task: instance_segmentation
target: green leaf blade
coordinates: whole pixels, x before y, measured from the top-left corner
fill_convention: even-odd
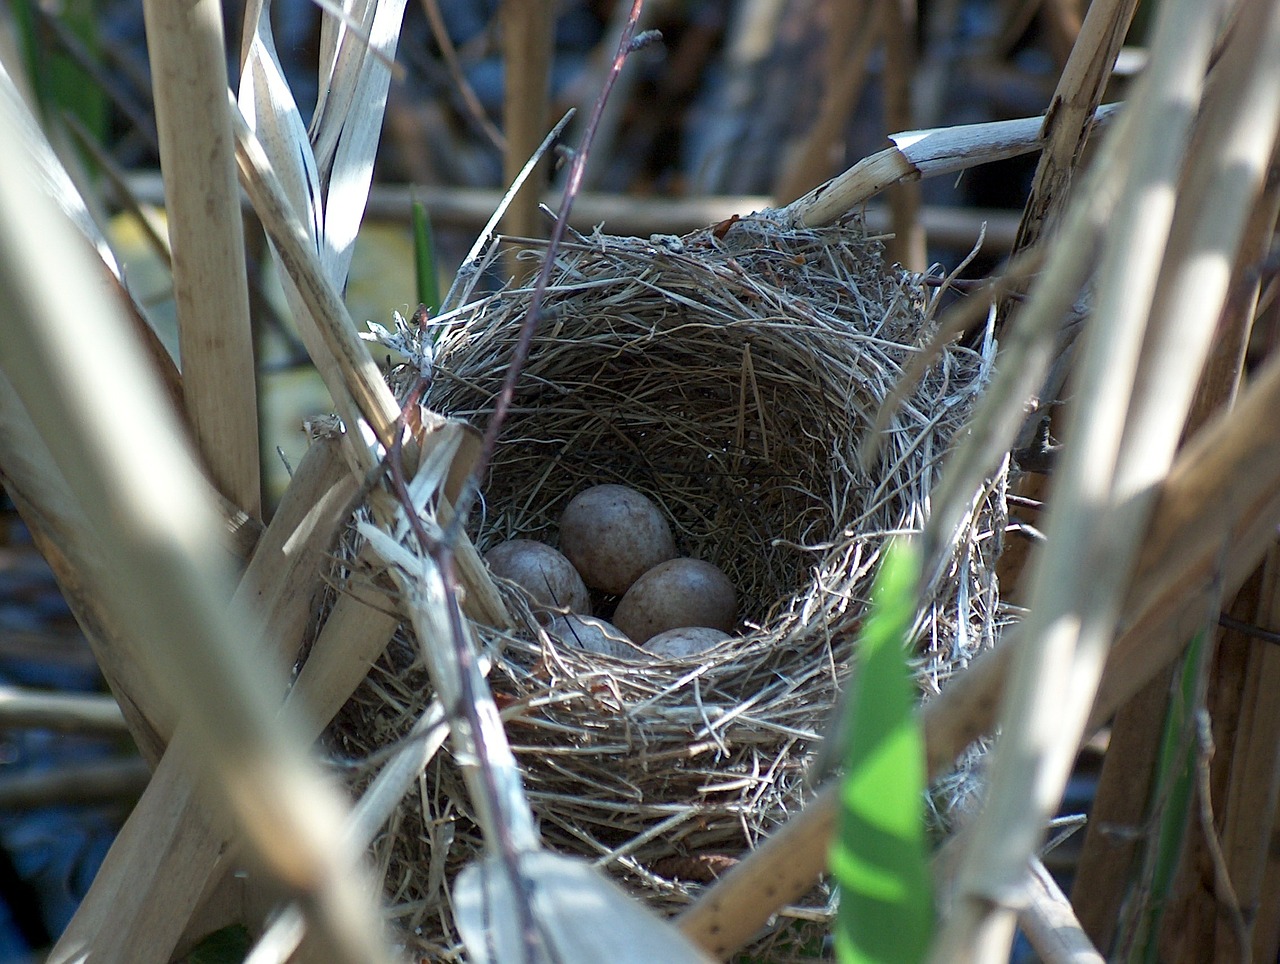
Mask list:
[[[830,867],[841,892],[835,939],[839,959],[847,964],[904,964],[924,959],[933,929],[933,899],[924,816],[926,769],[922,730],[915,715],[916,695],[907,658],[907,643],[915,613],[915,599],[920,565],[916,548],[906,543],[893,543],[886,552],[873,592],[873,604],[859,644],[859,670],[851,684],[847,710],[850,738],[841,785],[837,836],[830,854]]]
[[[432,316],[439,314],[441,301],[433,236],[429,217],[424,204],[416,198],[412,203],[411,211],[415,273],[418,301],[427,307]]]

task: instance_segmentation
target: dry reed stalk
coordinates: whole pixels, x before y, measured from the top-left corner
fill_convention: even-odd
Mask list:
[[[0,778],[0,805],[7,814],[42,808],[82,805],[129,804],[136,800],[147,785],[151,772],[145,761],[138,757],[65,763],[46,770],[21,772]]]
[[[1243,633],[1228,629],[1215,633],[1211,619],[1207,619],[1197,658],[1185,671],[1194,675],[1191,701],[1178,734],[1178,751],[1188,763],[1174,778],[1187,780],[1186,812],[1180,813],[1175,838],[1154,844],[1146,858],[1116,944],[1117,952],[1131,956],[1153,948],[1162,963],[1181,964],[1214,959],[1215,930],[1220,926],[1234,930],[1233,953],[1222,960],[1248,961],[1246,930],[1221,847],[1222,810],[1230,775],[1230,747],[1218,753],[1218,747],[1231,739],[1240,721],[1241,697],[1246,685],[1243,673],[1248,661],[1249,640]],[[1222,615],[1248,626],[1257,610],[1260,580],[1253,572]],[[1157,847],[1176,846],[1177,865],[1170,871],[1165,893],[1155,893],[1152,868],[1159,856]],[[1224,605],[1219,597],[1209,600],[1215,608]],[[1156,820],[1164,816],[1157,807]]]
[[[1234,416],[1217,418],[1187,445],[1162,486],[1148,535],[1123,611],[1127,617],[1113,648],[1085,731],[1093,733],[1159,670],[1178,656],[1190,631],[1204,622],[1205,594],[1238,587],[1270,546],[1280,511],[1280,426],[1267,415],[1280,405],[1280,360],[1272,360],[1243,394]],[[821,789],[805,807],[706,891],[680,918],[682,928],[710,953],[724,956],[744,945],[772,914],[807,891],[825,870],[827,845],[835,823],[836,784]],[[921,710],[930,777],[944,773],[969,744],[992,731],[1008,670],[1010,650],[1019,645],[1019,630],[1015,626],[994,651],[979,656]]]
[[[121,710],[140,752],[153,764],[158,762],[173,728],[175,715],[172,706],[154,687],[136,653],[131,638],[108,607],[100,588],[106,564],[101,547],[91,538],[88,521],[8,378],[0,374],[0,459],[5,487],[32,535],[35,545],[49,564],[68,603]]]
[[[261,487],[255,378],[242,223],[235,174],[230,119],[225,107],[227,75],[220,3],[214,0],[181,5],[149,0],[144,7],[173,256],[173,286],[177,306],[186,407],[200,453],[219,490],[253,518],[261,518]]]
[[[1035,560],[1029,610],[1021,625],[1023,644],[1014,652],[985,806],[967,832],[969,839],[957,879],[955,906],[936,937],[930,957],[935,961],[981,960],[1009,952],[1027,859],[1036,851],[1045,824],[1059,802],[1097,690],[1124,597],[1124,586],[1148,520],[1154,489],[1171,464],[1221,303],[1196,304],[1162,317],[1158,282],[1180,281],[1191,273],[1181,262],[1178,244],[1191,232],[1174,221],[1174,192],[1216,28],[1215,10],[1188,6],[1163,7],[1149,71],[1131,103],[1130,144],[1133,152],[1104,243],[1092,324],[1076,374],[1076,392],[1046,525],[1047,549]],[[1169,356],[1168,341],[1195,338],[1184,354]],[[1173,255],[1174,278],[1160,278],[1166,246]],[[1162,388],[1161,405],[1151,405],[1156,388]]]
[[[1019,926],[1043,964],[1104,964],[1105,959],[1092,944],[1077,920],[1073,907],[1052,876],[1039,859],[1033,859],[1030,869],[1027,904],[1018,915]]]
[[[1275,817],[1276,761],[1258,748],[1275,738],[1276,728],[1269,705],[1272,700],[1253,689],[1260,675],[1272,675],[1270,645],[1229,629],[1219,629],[1215,655],[1207,662],[1206,699],[1212,713],[1215,754],[1209,768],[1211,797],[1192,804],[1215,812],[1216,822],[1192,819],[1188,827],[1170,907],[1165,911],[1160,942],[1171,960],[1224,959],[1247,956],[1252,937],[1264,862],[1254,851],[1265,851]],[[1277,199],[1274,174],[1251,216],[1244,256],[1236,267],[1232,312],[1225,317],[1219,361],[1213,370],[1222,386],[1217,393],[1230,399],[1240,368],[1257,290],[1254,264],[1263,256],[1275,223]],[[1267,111],[1256,107],[1257,90],[1250,89],[1239,47],[1250,53],[1270,34],[1268,13],[1254,4],[1241,6],[1212,81],[1219,96],[1236,104],[1247,135],[1267,125]],[[1227,608],[1235,618],[1265,627],[1274,626],[1274,547],[1266,564]],[[1206,408],[1214,402],[1214,386],[1206,381],[1197,400]],[[1144,892],[1139,895],[1148,904],[1152,897]],[[1216,863],[1220,873],[1205,870]]]
[[[51,566],[123,711],[137,744],[148,761],[157,762],[172,731],[173,714],[144,676],[142,662],[134,658],[128,638],[115,623],[97,590],[104,565],[99,548],[90,543],[87,521],[9,382],[1,378],[7,418],[1,432],[7,485],[37,545]],[[0,93],[15,116],[16,139],[37,159],[41,182],[103,261],[103,270],[118,281],[119,267],[72,182],[0,64]],[[174,416],[182,415],[182,389],[177,370],[127,291],[120,287],[121,303],[130,308],[133,329],[163,380]],[[224,544],[238,557],[246,556],[256,537],[256,529],[237,508],[222,500],[228,531]]]
[[[880,0],[885,4],[883,21],[885,42],[885,55],[883,75],[885,133],[914,128],[911,92],[915,69],[918,17],[916,0]],[[913,179],[900,179],[887,189],[887,199],[892,213],[893,237],[888,243],[888,254],[891,260],[912,271],[923,272],[928,267],[926,239],[919,220],[922,197],[921,186]]]
[[[329,612],[285,700],[285,713],[293,716],[308,735],[318,735],[367,674],[371,665],[383,650],[400,620],[395,602],[383,589],[353,580],[347,584]],[[210,918],[202,914],[192,922],[185,936],[190,941],[225,923],[262,920],[261,908],[239,900],[239,885],[227,880],[222,889],[233,891],[232,898],[216,902]],[[361,850],[368,843],[357,838],[356,847]],[[203,866],[200,860],[190,860],[196,867]],[[251,891],[247,896],[251,900],[257,896]]]
[[[778,204],[790,203],[830,177],[832,153],[841,142],[851,114],[860,97],[870,56],[881,38],[886,6],[893,0],[859,0],[859,2],[834,4],[831,9],[832,25],[827,38],[827,81],[820,106],[809,131],[788,162],[781,166],[781,174],[773,193]]]
[[[1144,822],[1151,795],[1152,766],[1139,761],[1154,761],[1164,724],[1173,672],[1172,667],[1154,679],[1117,713],[1076,877],[1073,898],[1084,925],[1099,947],[1110,947],[1116,923],[1116,912],[1130,879],[1128,871],[1139,842],[1137,836],[1107,832],[1103,827],[1137,827]],[[1233,272],[1222,320],[1217,324],[1217,336],[1188,420],[1188,435],[1235,399],[1258,291],[1256,265],[1266,253],[1280,207],[1280,182],[1274,174],[1274,157],[1259,199],[1251,206]],[[1247,102],[1239,122],[1254,128],[1253,104],[1246,99],[1243,78],[1228,73],[1213,77],[1210,97],[1226,95],[1228,100]],[[1200,139],[1203,151],[1226,153],[1227,135],[1220,132],[1206,132]],[[1228,177],[1221,187],[1235,191],[1234,177]]]
[[[502,47],[505,76],[503,118],[506,149],[504,156],[504,182],[513,183],[527,160],[535,151],[542,140],[548,123],[554,22],[549,3],[544,0],[503,0],[501,10]],[[543,221],[538,210],[540,189],[546,177],[540,172],[529,185],[518,191],[502,223],[503,234],[520,237],[537,237],[544,234]],[[506,273],[519,279],[527,276],[528,266],[519,262],[513,251],[505,266]],[[545,172],[547,166],[545,160],[539,167]]]
[[[59,732],[121,736],[129,731],[116,699],[108,696],[43,692],[8,686],[0,686],[0,729],[34,728],[51,729]]]
[[[570,225],[581,232],[605,222],[616,235],[645,237],[657,233],[684,234],[744,213],[768,208],[771,198],[761,195],[691,197],[682,199],[654,198],[637,199],[619,195],[586,193],[579,196]],[[497,207],[503,193],[494,189],[379,185],[372,187],[367,211],[370,219],[407,222],[413,199],[421,200],[435,225],[465,229],[473,235]],[[963,209],[926,205],[921,219],[933,244],[968,252],[985,224],[987,228],[983,251],[987,254],[1009,251],[1019,220],[1010,212],[994,209]],[[130,191],[145,203],[153,203],[164,196],[157,175],[136,172],[125,179]],[[889,220],[883,205],[871,204],[866,207],[864,224],[872,235],[889,231]],[[558,202],[557,196],[546,192],[541,200],[551,208]]]
[[[100,956],[108,953],[102,934],[124,935],[110,945],[120,961],[166,960],[214,875],[226,869],[232,857],[230,824],[199,797],[190,774],[191,733],[180,730],[166,751],[155,776],[115,844],[55,950],[53,960],[70,959],[84,947],[94,947]],[[356,486],[339,455],[337,441],[315,443],[299,465],[294,480],[262,538],[237,592],[237,602],[256,611],[275,646],[263,653],[282,670],[293,655],[309,619],[326,554],[346,516]]]
[[[980,491],[990,473],[1005,460],[1025,421],[1025,405],[1042,386],[1060,339],[1061,319],[1069,316],[1091,269],[1096,248],[1111,212],[1124,166],[1129,135],[1127,112],[1103,146],[1103,154],[1067,215],[1057,243],[1049,248],[1039,280],[1013,326],[1001,340],[1002,363],[973,413],[968,443],[956,449],[933,494],[930,518],[925,533],[925,559],[936,556],[935,545],[945,545],[967,517],[974,492]],[[1032,252],[1023,252],[1016,263],[1032,263]]]
[[[1041,135],[1044,144],[1014,247],[1015,252],[1034,245],[1059,220],[1063,207],[1071,196],[1070,187],[1116,59],[1138,0],[1100,0],[1089,5],[1078,37],[1060,77],[1044,119]]]
[[[953,173],[986,163],[1018,156],[1041,149],[1041,118],[1022,119],[915,131],[906,131],[890,136],[895,146],[863,159],[846,171],[783,208],[783,212],[798,225],[813,226],[834,223],[847,216],[863,202],[895,183]],[[1101,108],[1094,117],[1095,124],[1110,115],[1115,108]]]
[[[161,964],[168,960],[186,925],[187,919],[205,891],[205,876],[226,868],[233,857],[226,845],[232,829],[223,812],[210,809],[206,791],[191,776],[192,741],[187,730],[180,726],[163,755],[138,803],[116,837],[89,890],[49,956],[50,964],[69,964],[89,958],[97,964]]]
[[[204,481],[169,414],[158,385],[114,305],[98,296],[94,269],[73,231],[44,195],[26,154],[14,145],[4,152],[0,192],[6,289],[12,292],[17,310],[6,318],[2,365],[29,409],[37,403],[42,433],[113,568],[105,578],[113,610],[134,638],[157,684],[184,713],[184,722],[195,731],[202,771],[216,788],[215,800],[241,821],[258,857],[279,876],[312,897],[313,923],[331,938],[339,960],[379,960],[381,946],[380,925],[354,870],[353,855],[334,852],[326,838],[342,807],[307,756],[299,737],[272,724],[272,680],[282,690],[283,682],[261,658],[259,632],[242,607],[231,607],[231,567],[209,550],[218,541],[218,521]],[[94,353],[81,351],[76,330],[60,321],[97,304]],[[30,225],[40,224],[44,243],[36,250],[21,233]],[[145,440],[146,458],[139,456],[138,439]]]

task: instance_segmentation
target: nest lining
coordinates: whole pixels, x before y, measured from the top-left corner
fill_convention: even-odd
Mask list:
[[[685,903],[703,870],[721,868],[797,808],[805,793],[803,774],[849,666],[872,571],[887,536],[920,529],[939,462],[984,382],[989,360],[959,345],[947,349],[897,413],[870,473],[855,458],[862,436],[908,360],[932,335],[925,296],[900,273],[886,271],[877,245],[855,225],[795,231],[761,215],[736,222],[723,237],[709,230],[663,245],[597,235],[561,247],[538,332],[484,492],[484,509],[474,538],[481,549],[516,536],[555,542],[556,521],[566,502],[587,485],[618,481],[656,500],[672,523],[679,551],[720,565],[739,589],[741,635],[696,658],[638,663],[556,647],[542,632],[516,589],[502,587],[521,630],[508,635],[478,630],[494,657],[490,678],[547,845],[600,861],[659,904]],[[436,951],[457,944],[448,909],[447,880],[481,848],[461,778],[446,755],[430,765],[375,850],[405,927]],[[997,596],[993,571],[1003,523],[1002,489],[996,480],[932,594],[920,628],[919,677],[925,695],[994,638]],[[484,425],[510,361],[530,291],[516,288],[483,300],[441,339],[428,406]],[[402,632],[336,722],[330,736],[347,755],[369,754],[405,733],[430,701],[430,686],[411,639]],[[608,617],[614,599],[595,597],[596,613]],[[945,792],[960,798],[969,792],[961,776]]]

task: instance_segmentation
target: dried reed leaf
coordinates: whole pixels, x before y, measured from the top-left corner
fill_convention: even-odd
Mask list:
[[[391,76],[390,65],[394,58],[407,0],[377,0],[371,3],[351,3],[351,15],[366,31],[371,45],[344,24],[333,30],[334,54],[327,73],[322,59],[321,90],[326,92],[317,109],[310,129],[325,195],[322,262],[331,279],[340,284],[347,277],[357,233],[364,214]],[[326,24],[333,23],[333,17],[325,17]]]
[[[305,224],[292,208],[273,170],[273,162],[243,122],[236,124],[237,155],[243,183],[287,273],[300,334],[347,427],[349,447],[362,475],[373,470],[375,461],[366,443],[355,433],[362,420],[368,423],[378,441],[389,448],[396,437],[400,410],[358,334],[332,278],[325,272],[312,237],[308,237]]]
[[[534,851],[520,856],[519,870],[532,897],[532,911],[539,931],[535,961],[571,964],[594,964],[601,961],[636,964],[660,961],[672,964],[709,964],[710,960],[691,944],[673,925],[647,910],[620,887],[585,862],[545,851]],[[471,960],[479,964],[495,964],[528,959],[517,909],[525,894],[513,892],[508,875],[496,857],[489,856],[462,871],[455,886],[455,910]]]
[[[220,4],[211,0],[184,7],[149,0],[144,5],[162,169],[164,174],[186,408],[200,453],[220,491],[252,517],[261,517],[261,487],[255,375],[242,224],[235,175],[231,126],[226,106],[227,79]]]
[[[246,122],[261,144],[296,219],[317,251],[323,234],[323,200],[318,171],[306,130],[276,52],[269,16],[269,3],[264,0],[255,0],[246,6],[245,25],[246,47],[242,61],[238,103]]]

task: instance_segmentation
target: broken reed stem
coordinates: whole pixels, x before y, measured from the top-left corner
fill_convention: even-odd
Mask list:
[[[892,184],[953,173],[995,161],[1019,156],[1041,149],[1042,118],[1023,118],[1012,120],[897,133],[890,136],[895,146],[860,160],[846,171],[781,209],[784,215],[796,224],[810,227],[841,222],[863,203]],[[1117,104],[1101,107],[1094,116],[1094,124],[1106,122],[1117,110]]]
[[[1045,116],[1041,133],[1043,148],[1013,249],[1015,254],[1035,244],[1047,230],[1055,226],[1071,194],[1070,185],[1083,153],[1084,146],[1093,129],[1101,99],[1138,0],[1099,0],[1089,6],[1074,47],[1059,80]]]

